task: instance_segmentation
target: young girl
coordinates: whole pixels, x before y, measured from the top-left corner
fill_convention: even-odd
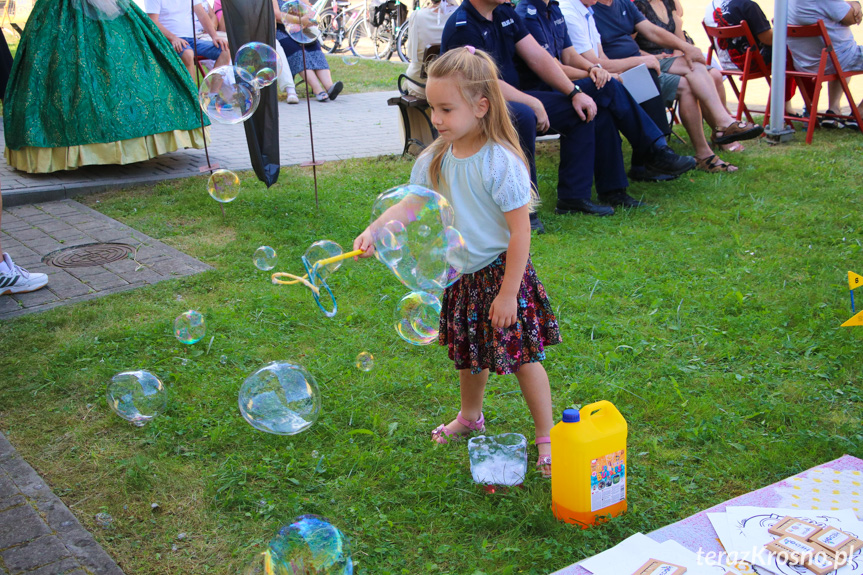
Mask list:
[[[488,55],[469,46],[449,51],[429,66],[426,93],[432,112],[432,121],[441,136],[419,157],[412,171],[411,183],[434,189],[449,200],[455,210],[455,226],[465,238],[470,264],[461,278],[443,292],[439,342],[447,347],[460,377],[461,409],[456,418],[432,431],[432,440],[445,443],[485,429],[482,409],[484,390],[490,373],[515,374],[535,423],[535,441],[539,454],[536,466],[546,478],[552,474],[549,433],[553,423],[549,380],[541,362],[545,357],[545,346],[560,343],[559,327],[544,289],[530,261],[530,211],[534,199],[527,166],[498,83],[497,67]],[[374,252],[372,234],[369,227],[354,241],[354,249],[364,249],[366,258]]]

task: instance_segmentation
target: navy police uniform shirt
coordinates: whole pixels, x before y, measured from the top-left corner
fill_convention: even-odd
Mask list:
[[[520,87],[519,76],[515,65],[516,53],[516,43],[526,37],[529,33],[511,4],[502,4],[495,8],[492,14],[493,19],[489,21],[474,8],[469,0],[463,0],[460,6],[449,18],[444,27],[441,43],[441,52],[455,48],[469,45],[488,53],[498,66],[501,79],[516,88]]]
[[[613,0],[612,6],[607,6],[601,3],[596,3],[593,7],[596,27],[601,37],[602,48],[606,56],[610,59],[620,59],[639,56],[640,50],[638,45],[631,35],[636,32],[636,25],[645,20],[644,16],[635,6],[631,0]]]
[[[572,46],[565,19],[561,11],[557,0],[550,0],[548,4],[543,0],[521,0],[516,8],[516,12],[522,19],[527,29],[540,45],[544,49],[554,58],[560,60],[565,49]],[[551,90],[526,64],[519,60],[517,65],[523,90]]]

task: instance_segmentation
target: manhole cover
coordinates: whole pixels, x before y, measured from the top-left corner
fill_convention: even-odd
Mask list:
[[[53,267],[64,268],[75,268],[99,266],[126,258],[135,253],[135,247],[120,243],[91,243],[57,250],[48,254],[42,258],[42,262]]]

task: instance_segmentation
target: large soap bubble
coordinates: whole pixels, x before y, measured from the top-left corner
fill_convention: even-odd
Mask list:
[[[139,427],[143,426],[156,416],[165,410],[167,403],[167,394],[162,382],[154,375],[146,370],[121,372],[113,377],[107,386],[106,396],[108,404],[115,413],[124,419]]]
[[[298,575],[302,574],[327,575],[353,575],[353,565],[349,541],[340,530],[324,519],[313,515],[304,515],[297,518],[290,524],[283,527],[269,543],[264,560],[269,562],[269,572],[276,575]]]
[[[204,317],[200,312],[193,310],[189,310],[179,315],[175,320],[173,325],[175,337],[182,343],[187,344],[192,344],[196,343],[202,339],[206,333],[206,323]]]
[[[228,203],[236,199],[239,193],[240,187],[240,179],[234,172],[224,169],[218,169],[213,172],[208,179],[207,185],[209,194],[212,198],[221,203]]]
[[[427,345],[431,343],[438,337],[441,306],[440,300],[433,294],[425,292],[411,292],[402,298],[397,304],[394,314],[394,327],[401,338],[414,345]]]
[[[227,124],[235,124],[243,122],[253,115],[259,104],[260,96],[257,86],[255,77],[242,68],[227,65],[215,68],[209,72],[201,83],[199,90],[199,102],[202,109],[211,119],[217,122]]]
[[[375,244],[377,258],[388,266],[397,278],[412,291],[439,292],[456,280],[467,265],[468,254],[461,234],[453,227],[454,215],[452,207],[444,197],[429,189],[414,185],[403,185],[391,189],[379,196],[373,205],[371,230]]]
[[[342,248],[338,243],[328,240],[321,240],[312,244],[306,251],[304,256],[309,265],[313,267],[316,262],[338,256],[344,253]],[[342,260],[319,266],[316,270],[316,278],[309,278],[313,283],[318,284],[318,280],[325,280],[340,267],[343,261]]]
[[[317,420],[321,405],[320,392],[312,375],[302,367],[285,361],[275,361],[261,368],[246,379],[239,392],[238,403],[242,415],[247,422],[257,429],[269,433],[283,435],[294,435],[307,429]]]
[[[292,39],[301,44],[307,44],[316,41],[319,34],[314,17],[315,15],[312,9],[300,0],[281,0],[279,3],[279,8],[282,14],[282,22],[288,34]]]
[[[261,246],[253,253],[253,261],[256,267],[261,270],[266,271],[272,270],[275,266],[277,262],[277,255],[275,250],[269,246]]]
[[[275,49],[267,44],[259,42],[251,42],[239,47],[235,57],[235,63],[236,67],[244,70],[252,76],[255,87],[260,88],[265,87],[273,83],[279,75],[280,67],[280,61]]]

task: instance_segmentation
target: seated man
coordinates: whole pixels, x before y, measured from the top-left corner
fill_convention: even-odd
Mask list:
[[[599,63],[613,72],[622,72],[642,64],[660,71],[660,92],[667,105],[671,105],[675,98],[679,98],[681,119],[698,153],[704,149],[701,140],[705,141],[701,107],[707,111],[711,125],[719,127],[713,134],[712,139],[716,146],[758,137],[764,129],[744,122],[735,122],[722,103],[713,80],[704,64],[704,57],[700,50],[665,30],[647,21],[630,0],[566,0],[571,11],[581,16],[568,18],[567,22],[571,36],[589,37],[592,48],[582,53],[588,60]],[[661,46],[680,51],[685,56],[659,59],[652,55],[642,55],[633,36],[636,32]],[[596,43],[601,39],[601,47]]]
[[[230,53],[227,41],[219,36],[207,11],[203,5],[203,0],[194,0],[194,11],[198,21],[202,26],[213,42],[195,40],[195,23],[192,18],[188,3],[181,0],[145,0],[145,11],[170,42],[181,58],[193,79],[196,73],[193,47],[197,42],[197,51],[198,55],[215,61],[215,67],[230,64]]]
[[[790,0],[788,8],[788,24],[793,25],[808,25],[823,20],[832,42],[835,52],[843,71],[863,71],[863,46],[856,44],[850,25],[860,24],[863,19],[863,11],[858,1],[846,2],[839,0]],[[799,71],[817,73],[823,44],[820,38],[788,38],[788,47],[793,56],[795,69]],[[840,112],[843,92],[840,81],[828,82],[828,114],[836,114]],[[821,122],[826,126],[859,128],[854,121],[836,124],[837,120],[828,119]],[[826,70],[828,74],[835,72],[832,62],[828,59]],[[863,115],[863,100],[858,105],[858,109]]]
[[[594,176],[596,103],[569,79],[557,63],[532,37],[511,5],[500,0],[465,0],[447,21],[442,38],[442,50],[469,45],[489,53],[499,68],[501,89],[507,101],[526,156],[530,164],[532,184],[537,185],[534,155],[536,133],[552,129],[561,135],[559,160],[557,213],[580,212],[600,216],[613,215],[613,208],[595,204],[590,201]],[[678,157],[666,146],[654,145],[646,162],[654,170],[672,174],[681,173],[690,167],[687,159]],[[519,76],[514,62],[516,54],[551,89],[526,92],[520,90]],[[597,173],[598,189],[614,189],[614,182],[625,181],[625,173]]]
[[[596,101],[600,109],[610,113],[597,115],[596,137],[597,147],[595,173],[623,174],[623,161],[620,149],[620,139],[616,132],[621,132],[629,141],[633,150],[631,175],[639,179],[667,180],[674,179],[677,175],[659,174],[649,177],[644,162],[654,144],[664,148],[667,144],[661,131],[618,80],[599,65],[591,63],[576,52],[571,43],[565,20],[560,10],[557,0],[522,0],[515,9],[534,38],[552,56],[567,76]],[[615,189],[603,189],[609,182],[604,178],[597,178],[597,195],[607,203],[628,207],[639,207],[642,203],[625,193],[627,183],[624,179],[614,183]],[[540,90],[549,88],[522,62],[518,60],[521,86],[525,90]],[[689,166],[694,168],[695,162],[690,159]]]
[[[411,59],[405,75],[414,79],[420,79],[426,47],[431,45],[440,44],[444,26],[448,18],[457,7],[454,2],[447,0],[431,0],[431,3],[410,13],[410,30],[407,41],[407,53]],[[410,93],[421,98],[425,98],[425,88],[412,82],[407,82],[407,88]]]

